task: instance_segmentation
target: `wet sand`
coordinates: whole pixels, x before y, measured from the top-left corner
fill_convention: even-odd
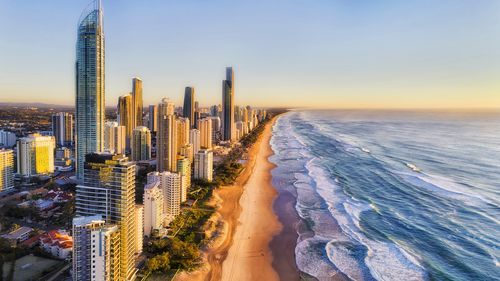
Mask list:
[[[278,273],[281,280],[289,280],[291,281],[300,280],[299,271],[296,264],[295,257],[295,248],[298,238],[297,229],[300,219],[295,209],[296,199],[290,192],[283,190],[279,190],[279,195],[275,200],[273,206],[274,211],[277,215],[280,223],[283,227],[280,233],[274,236],[269,246],[274,257],[272,265]]]

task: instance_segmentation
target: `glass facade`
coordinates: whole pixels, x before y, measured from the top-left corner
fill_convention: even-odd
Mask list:
[[[186,87],[185,90],[184,100],[183,107],[183,117],[188,118],[190,122],[190,126],[192,129],[195,125],[194,121],[195,122],[194,118],[195,110],[194,106],[195,98],[195,92],[194,88],[190,87]]]
[[[77,178],[83,181],[83,170],[85,155],[89,153],[102,151],[104,147],[104,120],[105,114],[104,71],[105,71],[104,52],[103,13],[101,8],[100,1],[96,1],[83,13],[78,25],[76,51],[76,142],[76,158]]]
[[[235,139],[234,128],[234,73],[232,67],[226,67],[226,80],[223,80],[222,87],[222,118],[223,140],[227,141]]]

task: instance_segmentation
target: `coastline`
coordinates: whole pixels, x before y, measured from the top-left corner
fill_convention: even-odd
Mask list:
[[[214,190],[214,205],[218,208],[215,217],[222,225],[220,232],[203,252],[203,265],[197,270],[193,272],[183,272],[177,275],[174,280],[292,280],[299,280],[299,274],[297,270],[290,272],[291,265],[295,265],[295,258],[294,251],[296,239],[292,241],[293,245],[281,243],[271,248],[271,240],[282,233],[283,228],[273,207],[275,201],[279,195],[277,189],[273,187],[271,171],[276,166],[267,159],[274,154],[270,144],[272,129],[278,115],[266,125],[264,130],[257,140],[248,151],[248,160],[243,171],[238,177],[234,185],[222,187]],[[291,275],[295,275],[294,279],[286,279]]]
[[[267,124],[259,140],[255,145],[256,153],[254,156],[255,162],[252,166],[251,174],[243,188],[243,193],[239,201],[241,208],[241,212],[238,219],[238,224],[234,233],[233,242],[222,265],[222,271],[221,280],[279,280],[279,275],[272,265],[273,257],[269,244],[273,236],[277,234],[281,231],[282,227],[272,209],[273,202],[277,195],[276,189],[272,186],[271,179],[271,170],[276,166],[267,159],[274,154],[269,143],[272,135],[272,128],[276,119],[274,119]]]

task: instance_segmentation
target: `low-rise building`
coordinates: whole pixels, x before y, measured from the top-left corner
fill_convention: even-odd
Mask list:
[[[71,256],[73,246],[73,241],[72,237],[67,234],[66,232],[62,231],[53,230],[48,232],[40,237],[40,244],[43,250],[51,255],[60,259],[65,259]]]
[[[7,234],[2,235],[2,237],[10,241],[14,244],[20,243],[28,239],[33,230],[32,228],[23,226]]]

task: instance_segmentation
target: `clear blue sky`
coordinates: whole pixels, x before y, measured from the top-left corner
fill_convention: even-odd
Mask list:
[[[118,96],[130,92],[132,76],[143,78],[145,104],[156,103],[165,95],[180,105],[184,87],[190,85],[196,87],[201,105],[220,103],[221,87],[225,66],[231,65],[235,67],[237,103],[263,106],[370,107],[500,107],[500,0],[254,0],[250,1],[220,0],[150,0],[146,1],[104,0],[106,45],[106,88],[107,106],[114,106]],[[0,101],[30,101],[69,104],[74,102],[74,54],[77,20],[90,0],[0,0]]]

